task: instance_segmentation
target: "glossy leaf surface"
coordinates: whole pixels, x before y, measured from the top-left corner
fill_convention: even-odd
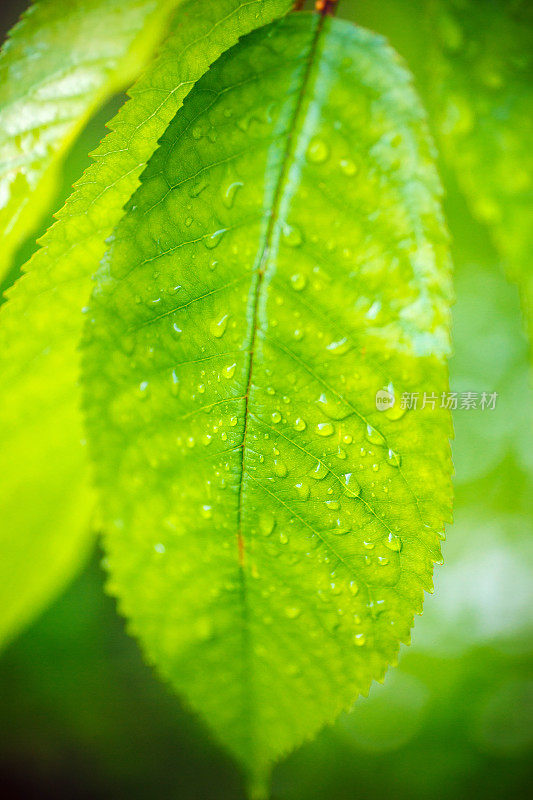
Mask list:
[[[436,177],[424,117],[405,70],[380,38],[340,21],[299,13],[249,36],[219,59],[191,93],[163,136],[100,270],[90,311],[84,382],[89,429],[103,500],[112,588],[152,662],[191,703],[257,779],[271,761],[312,734],[384,674],[422,606],[423,589],[431,589],[433,562],[440,558],[439,536],[450,505],[449,413],[438,406],[447,381],[449,266]],[[403,412],[402,392],[435,393],[436,405]],[[388,411],[376,411],[376,392],[384,387],[398,399]]]
[[[105,242],[123,213],[123,207],[135,189],[143,167],[186,94],[213,61],[241,35],[285,12],[291,5],[285,0],[252,2],[192,0],[181,7],[180,21],[158,58],[131,92],[132,98],[110,124],[112,131],[103,141],[96,154],[96,163],[88,169],[53,225],[40,242],[42,246],[26,267],[27,274],[8,292],[9,301],[0,310],[0,372],[4,384],[0,404],[0,512],[2,516],[1,543],[11,556],[2,560],[0,568],[0,641],[12,636],[69,577],[85,551],[92,500],[88,485],[86,457],[80,442],[84,437],[78,404],[79,342],[83,325],[82,308],[87,304],[91,290],[91,278],[105,249]]]
[[[128,86],[137,75],[168,27],[169,14],[181,0],[129,0],[126,4],[114,0],[41,0],[30,7],[12,31],[0,55],[0,233],[3,239],[0,259],[0,278],[9,269],[14,252],[26,236],[34,230],[53,197],[61,161],[71,143],[100,104],[115,92]]]

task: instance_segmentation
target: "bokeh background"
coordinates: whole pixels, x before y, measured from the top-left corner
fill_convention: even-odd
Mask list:
[[[532,778],[533,736],[532,610],[533,540],[532,520],[533,442],[528,347],[517,288],[508,282],[486,228],[473,218],[451,174],[439,164],[446,190],[446,211],[452,238],[457,300],[454,310],[455,353],[451,362],[451,386],[454,391],[499,392],[496,410],[458,410],[455,414],[455,523],[447,530],[444,567],[437,568],[435,594],[427,597],[423,616],[416,620],[411,647],[402,648],[399,665],[336,722],[274,769],[272,797],[276,800],[343,800],[397,798],[442,800],[473,797],[508,798],[528,797]],[[128,637],[113,600],[105,594],[100,552],[95,552],[85,570],[56,602],[0,656],[0,781],[6,798],[201,800],[243,800],[240,772],[211,739],[203,726],[145,665],[135,642]],[[424,3],[394,0],[378,4],[365,0],[342,0],[341,14],[386,34],[417,74],[425,52],[417,30],[417,8]],[[105,132],[105,123],[125,98],[117,97],[91,121],[68,157],[56,203],[59,207]],[[26,4],[3,0],[0,15],[2,32],[9,28]],[[10,281],[35,247],[35,235],[21,249]],[[43,231],[52,219],[42,221]]]

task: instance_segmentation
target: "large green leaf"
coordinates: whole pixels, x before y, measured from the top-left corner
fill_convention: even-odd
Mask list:
[[[239,36],[285,12],[291,5],[287,0],[258,0],[254,2],[191,0],[181,7],[181,21],[155,62],[131,92],[132,98],[110,124],[112,130],[96,153],[97,162],[89,168],[58,216],[58,221],[41,240],[42,247],[28,263],[27,272],[11,291],[0,313],[0,372],[3,384],[0,408],[0,503],[2,548],[11,557],[2,559],[0,569],[0,642],[11,636],[71,574],[73,561],[80,560],[87,539],[91,502],[87,479],[85,454],[80,444],[83,434],[78,404],[79,341],[83,324],[82,308],[89,300],[92,276],[105,249],[105,241],[122,215],[124,205],[136,187],[142,168],[156,147],[156,143],[195,82],[224,50],[236,42]]]
[[[0,54],[0,232],[2,236],[2,249],[0,257],[0,277],[9,269],[14,251],[35,228],[53,196],[62,159],[71,143],[100,104],[119,89],[127,87],[138,74],[168,26],[169,14],[182,0],[129,0],[125,3],[114,0],[40,0],[29,8],[12,31]]]
[[[445,158],[454,171],[475,216],[488,226],[510,276],[521,285],[528,322],[533,331],[533,275],[530,262],[533,251],[533,151],[531,145],[533,137],[533,5],[526,0],[440,0],[428,5],[428,31],[434,32],[425,65],[428,98]]]
[[[380,38],[331,18],[299,13],[249,36],[217,62],[196,86],[162,138],[101,267],[89,317],[84,385],[88,420],[103,501],[112,589],[151,659],[259,781],[268,763],[313,733],[383,675],[422,607],[423,589],[431,589],[433,562],[440,558],[439,535],[450,506],[449,414],[438,406],[447,381],[449,265],[439,203],[440,193],[422,111],[407,74]],[[400,392],[436,392],[436,407],[403,412]],[[376,392],[387,385],[399,402],[386,412],[376,411]]]

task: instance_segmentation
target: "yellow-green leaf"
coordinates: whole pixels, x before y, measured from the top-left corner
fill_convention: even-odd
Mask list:
[[[423,113],[408,74],[383,40],[350,24],[300,12],[250,35],[222,57],[195,87],[165,133],[103,261],[90,311],[83,383],[89,428],[106,523],[111,586],[149,658],[200,713],[250,773],[258,791],[269,764],[337,715],[394,661],[432,582],[433,561],[440,559],[439,538],[450,508],[449,412],[441,407],[441,392],[447,388],[449,265],[438,183]],[[403,409],[402,394],[419,392],[418,410]],[[377,410],[376,393],[385,401],[386,410]]]
[[[125,3],[114,0],[40,0],[31,5],[11,32],[0,54],[0,233],[2,240],[0,259],[0,278],[10,267],[13,254],[24,239],[35,229],[53,197],[62,161],[70,145],[100,104],[117,91],[128,86],[139,73],[168,28],[169,14],[182,0],[129,0]]]
[[[531,266],[533,247],[533,153],[531,145],[533,137],[533,5],[527,0],[467,0],[462,3],[441,0],[428,4],[427,29],[433,34],[425,63],[428,99],[446,161],[455,174],[475,216],[488,227],[510,277],[521,285],[528,324],[533,332],[533,280]]]
[[[86,172],[54,224],[41,241],[42,246],[26,266],[26,273],[8,293],[9,300],[0,310],[0,373],[3,377],[0,404],[0,515],[2,519],[0,541],[11,557],[0,561],[0,641],[5,641],[51,597],[58,587],[71,577],[74,561],[81,559],[89,533],[90,495],[85,454],[80,442],[84,437],[78,404],[79,342],[83,325],[82,309],[90,298],[92,276],[105,250],[105,241],[123,214],[123,207],[138,184],[139,175],[165,129],[188,92],[213,61],[241,35],[289,10],[289,0],[219,0],[190,0],[182,5],[180,20],[158,58],[131,91],[132,98],[110,124],[112,130],[96,153],[96,162]]]

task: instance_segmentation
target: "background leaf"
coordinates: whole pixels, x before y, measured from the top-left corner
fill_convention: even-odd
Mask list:
[[[530,330],[533,323],[533,286],[529,261],[533,248],[531,219],[533,215],[533,157],[530,145],[533,133],[533,5],[525,0],[385,0],[377,4],[369,0],[343,0],[339,7],[340,13],[387,36],[412,69],[430,116],[430,120],[442,157],[442,166],[458,183],[475,218],[487,228],[508,276],[520,285],[524,310]]]
[[[8,293],[9,300],[0,311],[0,371],[4,385],[1,404],[0,446],[2,545],[11,555],[0,566],[0,640],[6,641],[58,588],[58,571],[63,583],[70,577],[73,560],[82,559],[84,539],[89,536],[89,510],[92,505],[87,477],[85,453],[80,445],[83,433],[78,404],[78,345],[83,323],[82,307],[87,303],[91,289],[91,277],[105,249],[105,241],[123,212],[123,206],[137,185],[138,176],[171,118],[192,86],[217,56],[237,40],[238,36],[288,10],[288,0],[240,2],[225,0],[216,4],[196,1],[183,4],[179,24],[157,59],[131,92],[132,98],[110,124],[112,129],[95,154],[97,161],[86,172],[27,267],[27,273]]]
[[[300,13],[249,36],[217,62],[195,88],[163,137],[101,268],[89,320],[89,345],[83,382],[106,521],[111,587],[150,657],[257,778],[269,762],[315,732],[386,671],[422,606],[423,588],[430,589],[433,561],[440,558],[439,535],[450,505],[449,414],[438,406],[447,381],[449,266],[436,177],[423,115],[407,74],[381,39],[345,23]],[[402,413],[401,392],[436,392],[437,406]],[[376,410],[376,392],[386,385],[399,402],[385,414]]]
[[[54,194],[62,160],[71,144],[100,104],[120,89],[128,86],[139,73],[168,28],[169,16],[181,0],[129,0],[125,3],[114,0],[40,0],[29,8],[11,32],[0,54],[0,230],[2,234],[2,252],[0,258],[0,280],[10,267],[14,253],[25,237],[34,231]]]
[[[521,285],[528,322],[533,332],[533,282],[530,262],[533,249],[533,154],[530,143],[533,138],[533,5],[525,0],[489,0],[461,2],[440,1],[428,4],[427,29],[437,32],[432,41],[432,52],[427,60],[427,95],[444,155],[466,196],[474,215],[489,228],[510,277]]]

